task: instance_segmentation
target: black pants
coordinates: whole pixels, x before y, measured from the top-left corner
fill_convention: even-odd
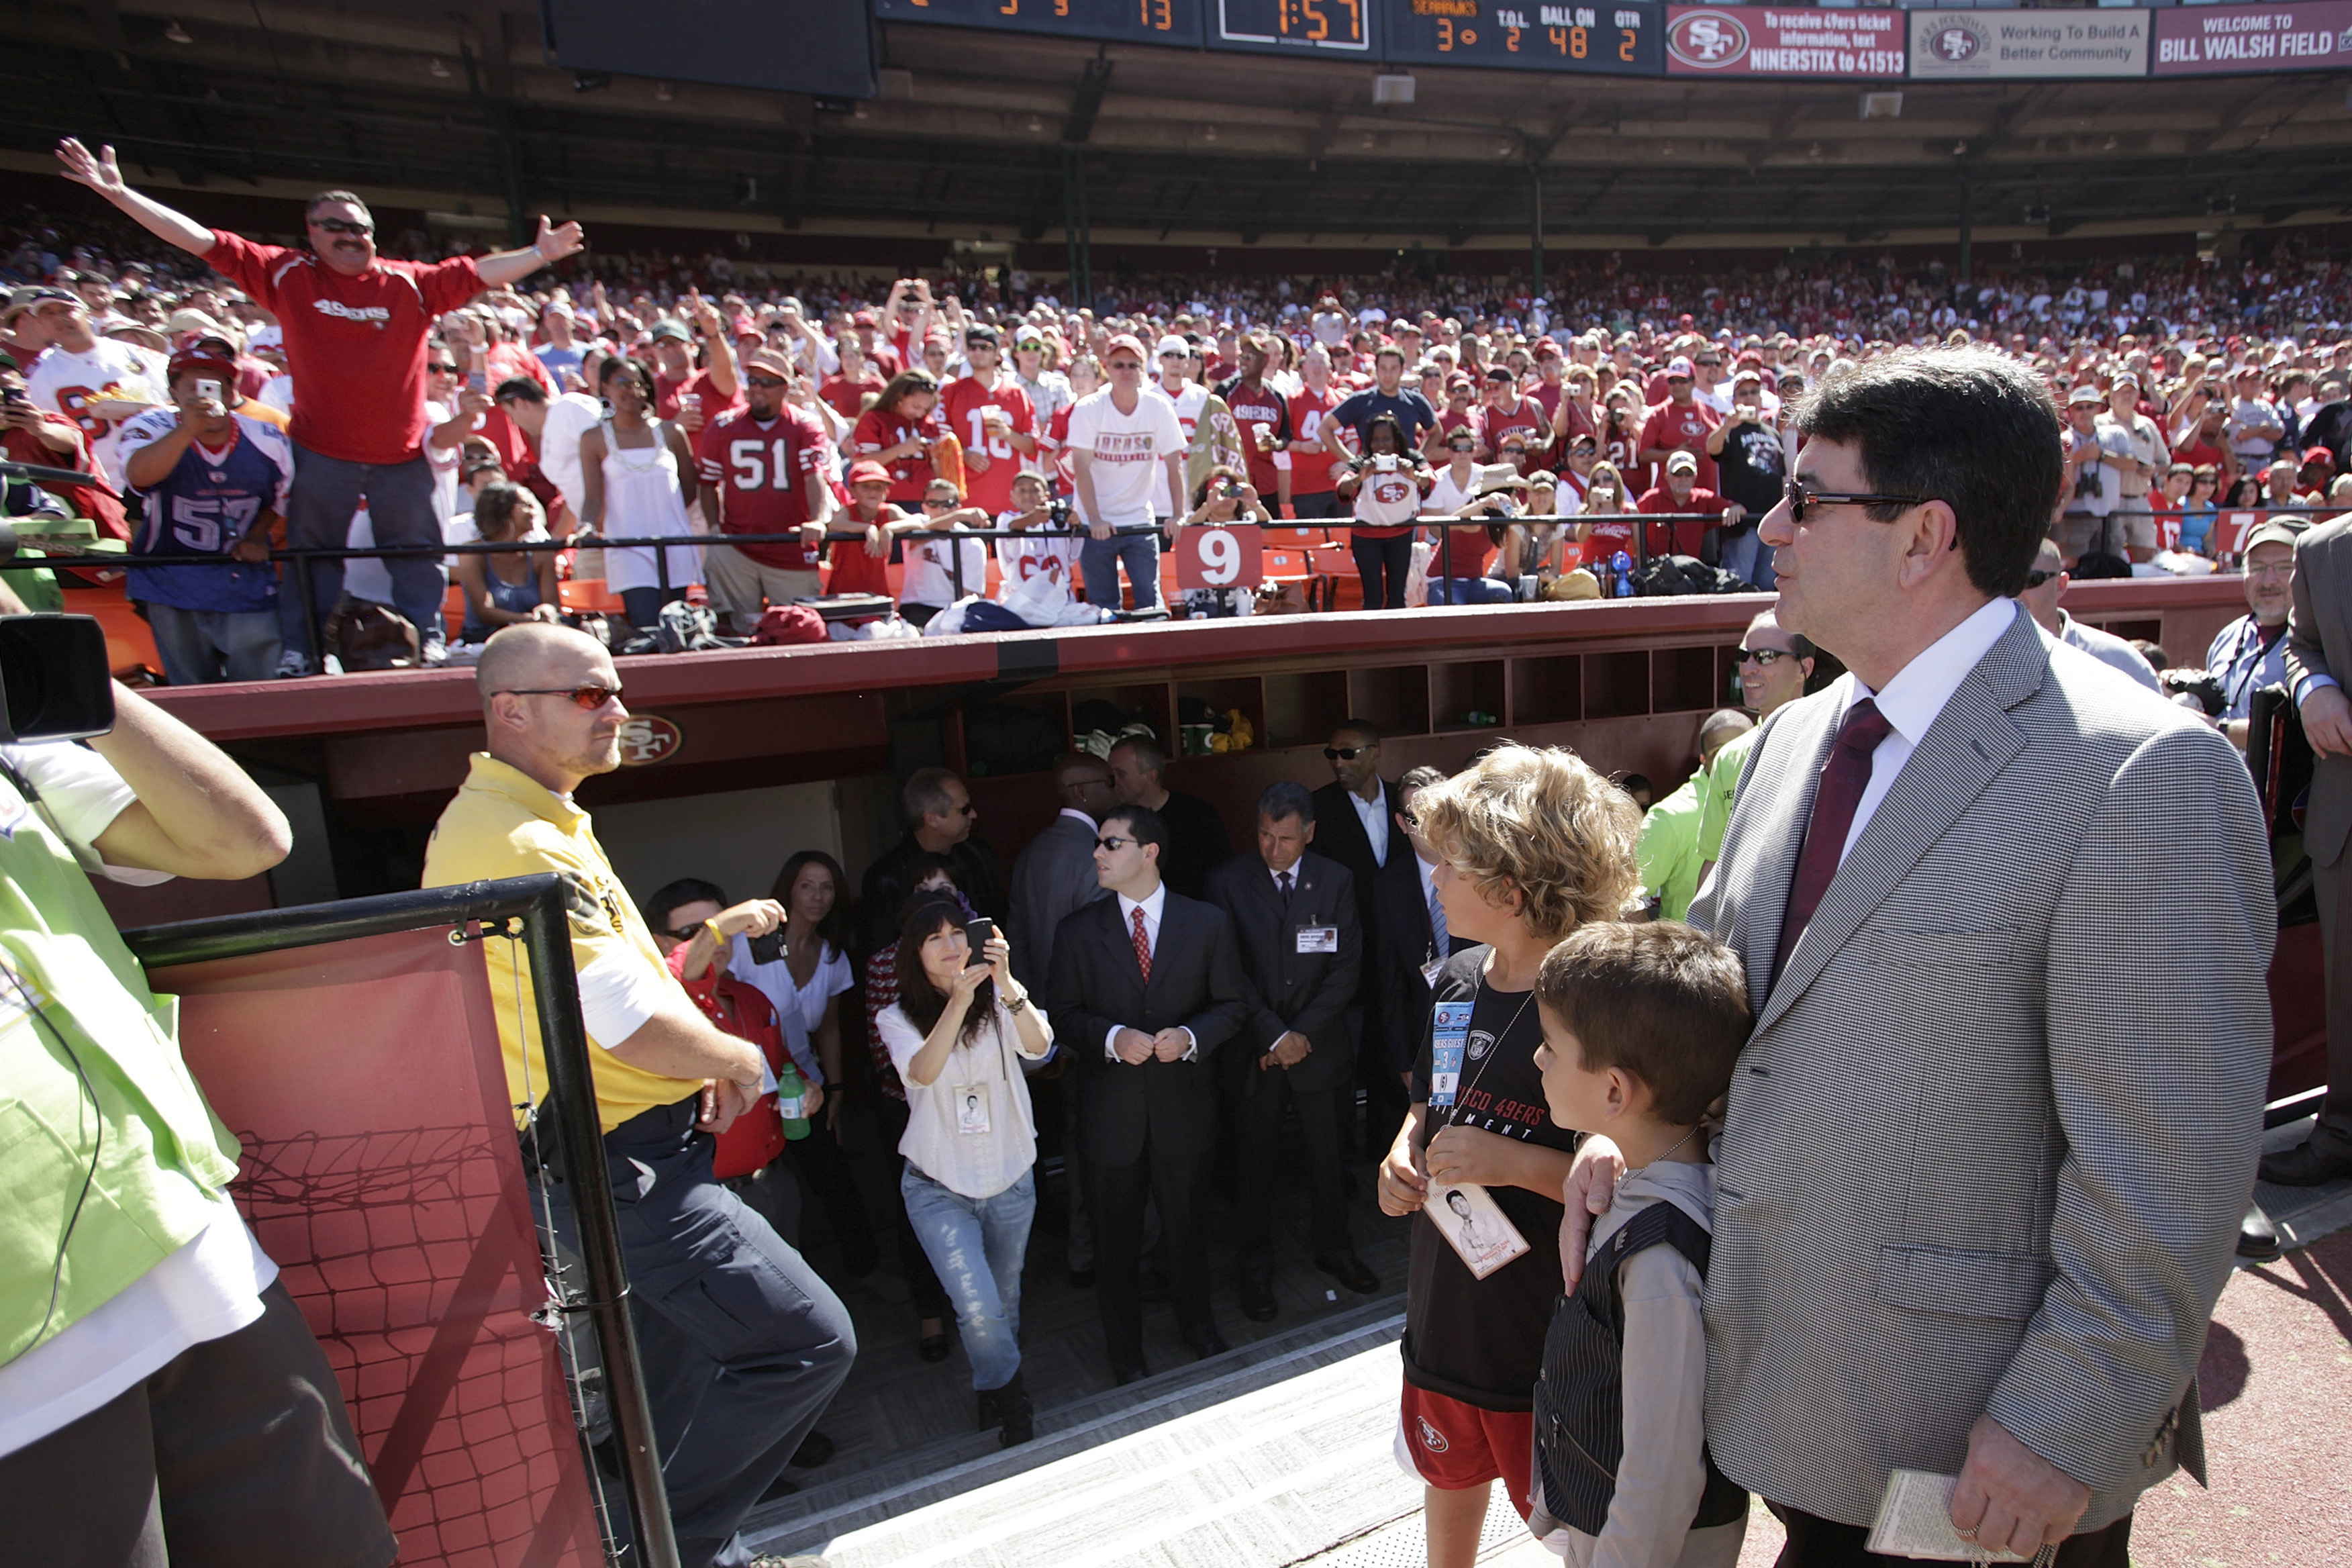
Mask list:
[[[683,584],[666,590],[656,585],[620,590],[625,617],[630,626],[639,630],[651,630],[659,623],[662,605],[688,600],[688,587]]]
[[[1410,571],[1412,541],[1410,529],[1395,538],[1365,538],[1360,531],[1352,538],[1351,548],[1362,584],[1364,608],[1404,608],[1406,580]]]
[[[1348,515],[1339,503],[1335,492],[1327,490],[1320,493],[1293,497],[1294,517],[1300,521],[1339,520]]]
[[[786,1155],[807,1193],[824,1208],[833,1237],[841,1249],[844,1267],[852,1277],[862,1278],[878,1267],[878,1255],[869,1217],[845,1153],[821,1114],[813,1124],[808,1137],[788,1142]]]
[[[848,1311],[810,1266],[712,1174],[712,1139],[693,1130],[696,1100],[643,1112],[605,1135],[604,1140],[640,1352],[681,1563],[687,1568],[747,1568],[752,1555],[736,1532],[740,1521],[786,1465],[847,1375],[857,1347]],[[568,1184],[556,1184],[547,1194],[560,1234],[576,1239]]]
[[[1916,1563],[1925,1560],[1874,1553],[1866,1550],[1867,1530],[1772,1505],[1772,1511],[1787,1526],[1787,1542],[1778,1560],[1777,1568],[1876,1568],[1880,1565]],[[2057,1568],[2131,1568],[2128,1546],[2132,1517],[2128,1514],[2104,1529],[2067,1539],[2056,1554]]]
[[[1260,1070],[1254,1060],[1247,1067],[1245,1079],[1237,1074],[1228,1106],[1237,1142],[1239,1179],[1234,1229],[1238,1268],[1244,1277],[1264,1281],[1274,1267],[1272,1207],[1282,1184],[1278,1170],[1285,1103],[1295,1103],[1306,1158],[1312,1248],[1317,1257],[1350,1251],[1340,1159],[1339,1104],[1344,1090],[1330,1089],[1297,1089],[1290,1070],[1276,1067]]]
[[[1148,1139],[1135,1160],[1119,1165],[1087,1162],[1086,1178],[1095,1239],[1098,1306],[1110,1364],[1118,1373],[1142,1368],[1141,1309],[1139,1282],[1147,1194],[1156,1204],[1164,1237],[1164,1256],[1180,1330],[1189,1334],[1203,1332],[1212,1326],[1206,1240],[1202,1220],[1211,1154],[1206,1151],[1166,1157]]]
[[[895,1226],[895,1245],[901,1273],[908,1288],[910,1303],[919,1318],[943,1321],[951,1315],[949,1299],[908,1219],[899,1185],[892,1183],[891,1212]],[[896,1152],[904,1137],[909,1116],[908,1103],[877,1091],[871,1097],[885,1147]]]
[[[238,1331],[191,1347],[141,1384],[79,1420],[0,1459],[0,1519],[5,1519],[5,1561],[50,1568],[383,1568],[397,1549],[365,1467],[334,1373],[282,1284],[262,1293],[263,1316]]]

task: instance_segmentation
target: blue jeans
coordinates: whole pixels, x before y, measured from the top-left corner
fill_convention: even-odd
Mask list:
[[[1721,541],[1721,566],[1761,590],[1773,590],[1778,576],[1772,563],[1772,551],[1761,546],[1759,528],[1751,524],[1734,533],[1726,534]]]
[[[433,475],[423,453],[401,465],[365,465],[328,457],[295,444],[295,471],[288,508],[288,543],[290,548],[342,548],[347,542],[353,516],[362,497],[368,501],[373,536],[379,546],[441,545],[442,532],[433,507]],[[441,555],[415,554],[383,558],[393,586],[394,607],[417,628],[421,639],[430,640],[441,623],[446,581]],[[344,569],[341,559],[310,562],[316,613],[321,623],[331,614],[342,591]],[[308,650],[302,627],[299,584],[289,580],[281,584],[281,611],[289,646]]]
[[[1510,584],[1486,577],[1444,579],[1433,577],[1428,580],[1428,601],[1432,605],[1449,605],[1509,604],[1515,601],[1515,594]]]
[[[1021,1276],[1036,1200],[1034,1167],[1005,1190],[985,1199],[971,1199],[947,1188],[921,1173],[909,1162],[903,1170],[901,1188],[910,1223],[957,1315],[976,1391],[1002,1388],[1020,1369],[1019,1322]]]
[[[737,1532],[739,1524],[787,1464],[847,1375],[857,1348],[849,1312],[811,1267],[712,1173],[713,1139],[694,1130],[695,1099],[642,1112],[604,1135],[604,1142],[639,1348],[681,1563],[687,1568],[747,1568],[753,1555]],[[559,1234],[576,1248],[577,1231],[567,1184],[545,1188]]]
[[[1082,541],[1080,561],[1087,601],[1092,605],[1115,610],[1122,607],[1118,568],[1125,564],[1138,610],[1160,605],[1159,539],[1155,532],[1115,533],[1110,540],[1097,541],[1089,535]]]
[[[277,609],[243,612],[205,612],[151,603],[147,606],[148,621],[170,684],[176,687],[226,681],[268,680],[274,679],[281,647],[279,619]]]

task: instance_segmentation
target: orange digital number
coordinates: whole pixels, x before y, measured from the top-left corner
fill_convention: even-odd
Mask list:
[[[1517,52],[1519,47],[1518,42],[1521,31],[1517,26],[1506,29],[1506,49],[1510,52]]]
[[[1070,0],[1055,0],[1055,15],[1058,17],[1066,18],[1069,15],[1069,9]]]
[[[1633,63],[1636,58],[1637,32],[1633,29],[1621,29],[1621,44],[1619,53],[1621,60],[1626,63]]]
[[[1309,24],[1306,36],[1309,41],[1323,41],[1329,37],[1328,21],[1318,0],[1300,0],[1301,14]]]
[[[1451,52],[1454,47],[1454,29],[1452,18],[1441,16],[1438,20],[1438,30],[1437,49],[1441,52]]]
[[[1290,31],[1291,11],[1290,0],[1277,0],[1277,33],[1286,36]]]
[[[1141,25],[1146,28],[1163,31],[1172,30],[1171,0],[1139,0]]]
[[[1360,0],[1337,0],[1349,12],[1349,19],[1347,25],[1346,41],[1351,43],[1360,42],[1362,38],[1362,26],[1360,16]]]
[[[1019,0],[1008,0],[999,7],[999,13],[1009,16],[1017,16],[1019,8]],[[922,0],[923,4],[928,0]]]

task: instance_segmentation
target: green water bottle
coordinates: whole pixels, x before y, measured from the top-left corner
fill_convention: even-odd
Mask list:
[[[794,1064],[787,1061],[778,1073],[777,1104],[784,1135],[788,1141],[801,1141],[809,1135],[811,1123],[805,1110],[807,1084]]]

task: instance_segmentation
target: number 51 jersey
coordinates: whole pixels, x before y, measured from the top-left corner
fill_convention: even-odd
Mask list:
[[[231,413],[232,437],[219,448],[191,441],[175,468],[156,485],[136,492],[143,500],[144,516],[132,537],[127,588],[131,599],[194,611],[236,613],[274,610],[278,586],[276,564],[237,563],[230,553],[264,512],[283,516],[293,472],[292,449],[285,432],[264,421]],[[181,417],[176,408],[152,409],[126,423],[119,432],[118,458],[126,468],[133,453],[174,431]],[[138,566],[139,556],[216,555],[219,564]]]

